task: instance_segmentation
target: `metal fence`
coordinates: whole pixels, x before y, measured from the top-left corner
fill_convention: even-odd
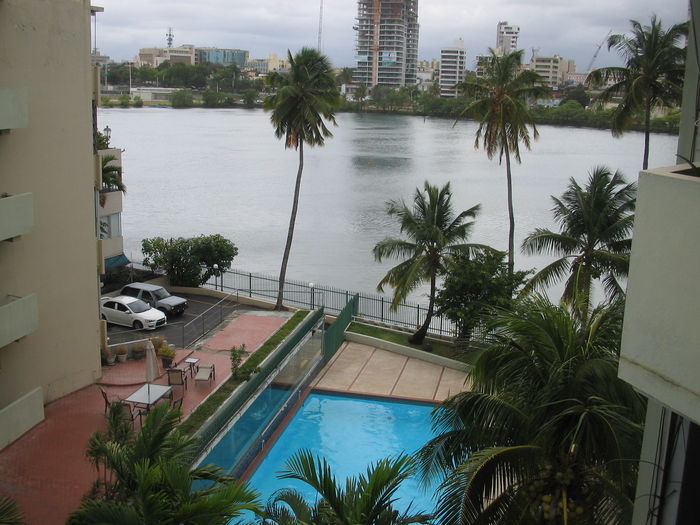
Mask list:
[[[314,309],[323,306],[329,314],[338,315],[352,298],[357,294],[358,298],[357,316],[370,321],[413,329],[423,325],[427,312],[427,307],[413,302],[400,303],[395,311],[391,309],[391,299],[377,294],[360,293],[324,285],[306,283],[293,280],[286,280],[283,298],[284,304],[297,307]],[[278,279],[271,276],[238,270],[227,270],[221,277],[212,277],[204,286],[243,296],[272,300],[276,300],[278,289]],[[458,330],[454,322],[441,315],[435,315],[430,322],[429,333],[448,336],[456,336]]]

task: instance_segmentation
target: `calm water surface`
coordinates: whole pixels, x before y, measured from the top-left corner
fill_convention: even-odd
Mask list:
[[[198,109],[174,110],[169,108],[99,109],[99,128],[112,128],[112,146],[123,148],[124,178],[128,190],[124,202],[123,231],[126,256],[139,260],[141,239],[154,236],[172,237],[219,233],[232,240],[240,249],[233,267],[275,275],[279,270],[290,213],[298,156],[275,138],[268,114],[258,109]],[[305,165],[294,241],[287,277],[360,291],[372,291],[392,263],[376,264],[370,251],[385,236],[398,234],[397,225],[385,213],[385,202],[391,199],[411,200],[415,189],[427,180],[436,185],[451,183],[458,212],[479,203],[482,207],[471,240],[506,250],[508,226],[506,202],[505,168],[473,147],[476,124],[442,119],[392,115],[339,114],[333,137],[321,148],[305,148]],[[616,140],[608,131],[543,126],[531,152],[522,152],[522,164],[513,164],[517,246],[535,227],[552,227],[550,195],[561,195],[570,176],[583,182],[594,165],[606,165],[635,180],[641,164],[643,134],[631,132]],[[677,137],[652,135],[650,166],[673,165]],[[541,267],[550,259],[516,255],[516,266],[523,268]]]

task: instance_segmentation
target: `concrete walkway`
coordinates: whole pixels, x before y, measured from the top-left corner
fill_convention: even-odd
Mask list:
[[[468,389],[465,372],[430,363],[358,343],[346,342],[312,385],[316,388],[342,392],[395,397],[428,401],[441,401],[452,395]]]

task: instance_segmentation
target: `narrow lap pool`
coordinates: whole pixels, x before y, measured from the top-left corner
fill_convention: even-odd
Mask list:
[[[299,489],[309,501],[314,501],[317,495],[310,487],[294,480],[277,480],[277,473],[289,457],[301,448],[307,448],[327,458],[337,479],[341,482],[348,476],[364,472],[369,464],[385,457],[398,455],[402,452],[413,453],[433,436],[430,423],[431,404],[317,393],[311,393],[304,402],[250,478],[250,484],[263,495],[264,502],[277,489],[286,487]],[[432,496],[435,490],[423,491],[416,479],[410,479],[403,483],[398,493],[397,509],[404,510],[412,500],[412,512],[421,511],[430,512],[433,508]]]

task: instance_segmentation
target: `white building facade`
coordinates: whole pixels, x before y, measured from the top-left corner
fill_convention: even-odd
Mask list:
[[[466,68],[466,51],[463,40],[460,38],[455,41],[452,46],[442,48],[440,62],[439,75],[440,97],[453,98],[459,94],[456,85],[463,81]]]

